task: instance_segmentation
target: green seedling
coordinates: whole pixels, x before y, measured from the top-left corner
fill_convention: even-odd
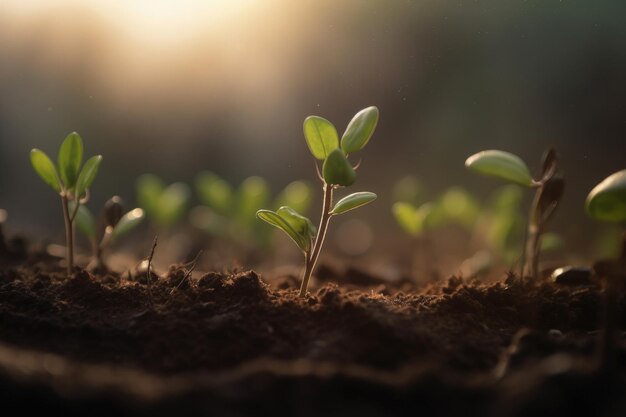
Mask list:
[[[92,257],[91,268],[96,270],[105,267],[104,255],[109,249],[113,242],[139,225],[145,216],[144,211],[140,208],[136,208],[128,212],[124,213],[122,201],[120,197],[114,196],[106,202],[103,209],[98,222],[94,221],[94,216],[86,206],[82,205],[78,208],[76,219],[77,228],[90,240],[92,247]]]
[[[186,184],[179,182],[166,186],[161,179],[151,174],[144,174],[137,179],[136,186],[137,197],[139,205],[145,212],[145,214],[156,228],[161,229],[166,229],[172,226],[181,219],[185,212],[190,196],[190,192],[189,188]]]
[[[515,155],[507,152],[496,150],[483,151],[469,157],[465,163],[467,168],[478,173],[499,178],[508,182],[536,189],[535,195],[529,216],[527,238],[527,244],[522,254],[522,267],[523,269],[525,253],[529,255],[528,269],[531,276],[537,280],[542,235],[548,222],[553,216],[563,194],[565,182],[562,178],[556,175],[558,167],[558,158],[555,150],[551,147],[543,155],[540,174],[538,180],[533,179],[527,166],[522,159]]]
[[[348,160],[349,155],[362,149],[369,141],[376,127],[379,117],[378,108],[372,106],[358,112],[349,123],[340,141],[335,126],[327,120],[318,116],[310,116],[305,119],[303,126],[304,135],[310,151],[317,160],[323,161],[321,173],[318,166],[318,175],[322,184],[324,198],[319,226],[315,227],[311,221],[289,206],[280,207],[277,211],[267,210],[260,210],[256,213],[258,218],[282,230],[294,241],[303,253],[305,266],[300,293],[301,297],[305,297],[309,281],[319,257],[331,218],[367,204],[375,200],[377,196],[370,192],[358,192],[344,197],[335,204],[333,200],[333,190],[352,185],[356,180],[356,170]]]
[[[269,204],[271,198],[268,183],[260,177],[250,177],[244,180],[237,189],[214,173],[206,171],[200,173],[196,178],[196,188],[198,197],[203,205],[193,208],[190,218],[193,225],[209,234],[224,237],[241,244],[245,244],[252,240],[259,246],[267,243],[269,230],[258,223],[253,221],[256,211]],[[286,186],[273,201],[273,207],[289,206],[298,212],[306,212],[310,205],[312,194],[311,186],[303,181],[294,181]]]
[[[83,157],[83,145],[81,137],[75,131],[66,137],[61,146],[58,153],[58,159],[56,167],[47,155],[39,149],[32,149],[30,153],[31,165],[44,182],[60,195],[63,211],[66,234],[67,252],[66,250],[67,272],[71,276],[74,262],[74,234],[73,227],[79,208],[89,200],[89,189],[95,178],[102,159],[100,155],[90,157],[81,169]],[[69,207],[73,201],[73,207]]]
[[[606,285],[603,316],[603,328],[599,344],[599,364],[606,370],[614,369],[617,358],[616,342],[619,319],[619,299],[620,287],[623,288],[626,277],[626,231],[622,236],[622,246],[621,253],[617,261],[601,261],[594,264],[594,269],[598,275],[606,279]],[[626,169],[617,172],[609,176],[592,189],[586,200],[585,207],[588,214],[596,220],[626,225]]]

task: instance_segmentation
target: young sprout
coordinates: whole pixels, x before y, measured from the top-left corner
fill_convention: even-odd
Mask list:
[[[617,333],[619,326],[619,299],[620,287],[623,288],[626,276],[626,232],[622,237],[622,247],[621,254],[617,262],[607,261],[599,261],[593,266],[596,273],[606,280],[603,311],[603,330],[600,334],[598,355],[599,364],[608,370],[614,369],[618,354],[616,349]],[[626,168],[609,176],[592,189],[586,200],[586,211],[591,217],[597,220],[622,224],[626,226]]]
[[[100,155],[94,156],[87,160],[81,170],[83,155],[83,145],[81,137],[76,132],[72,132],[65,138],[58,152],[57,168],[47,155],[39,149],[32,149],[30,153],[31,164],[41,179],[60,195],[62,204],[65,225],[67,249],[66,254],[67,272],[70,276],[73,268],[74,242],[73,226],[80,206],[89,200],[89,189],[95,178],[102,159]],[[70,202],[74,203],[70,209]]]
[[[95,270],[105,267],[104,256],[114,241],[136,227],[144,219],[144,211],[140,208],[136,208],[124,214],[122,201],[120,197],[114,196],[106,202],[97,225],[92,214],[86,206],[80,205],[76,218],[76,224],[79,230],[90,240],[92,247],[92,257],[91,268]]]
[[[136,186],[138,202],[146,215],[157,228],[164,229],[170,227],[178,221],[184,214],[190,195],[189,187],[186,184],[178,182],[167,186],[157,176],[150,174],[144,174],[137,179]]]
[[[483,151],[469,157],[465,163],[467,168],[478,173],[499,178],[512,183],[536,189],[535,195],[529,216],[527,240],[527,246],[522,254],[522,268],[523,268],[525,253],[529,253],[529,274],[537,280],[538,275],[539,255],[541,244],[541,238],[546,225],[553,215],[563,194],[565,184],[563,179],[556,175],[558,166],[558,158],[555,150],[551,147],[543,155],[541,170],[538,180],[533,179],[527,166],[522,159],[515,155],[507,152],[496,150]]]
[[[356,171],[348,160],[348,155],[361,150],[369,141],[376,127],[379,117],[378,107],[371,106],[358,112],[349,123],[340,141],[335,126],[327,120],[318,116],[310,116],[305,119],[303,126],[304,135],[310,151],[317,160],[323,161],[321,175],[318,167],[318,175],[322,183],[324,197],[320,225],[316,228],[310,220],[288,206],[280,207],[277,211],[265,210],[256,211],[258,218],[284,231],[298,246],[304,255],[305,265],[302,283],[300,290],[300,297],[305,297],[309,281],[319,257],[329,223],[331,218],[369,203],[378,197],[372,192],[359,192],[346,196],[334,204],[333,193],[335,189],[352,185],[356,179]]]

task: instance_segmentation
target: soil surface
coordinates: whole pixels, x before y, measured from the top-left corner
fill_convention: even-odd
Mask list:
[[[308,297],[298,298],[297,277],[262,277],[253,271],[213,272],[191,279],[183,266],[173,266],[166,275],[148,280],[147,274],[93,274],[78,268],[69,279],[57,259],[41,254],[5,250],[0,259],[0,399],[5,407],[78,415],[213,415],[236,416],[275,414],[342,416],[435,415],[491,416],[626,415],[626,339],[620,330],[613,363],[599,368],[595,355],[603,292],[594,281],[557,284],[547,281],[533,282],[510,275],[495,283],[482,283],[453,277],[442,283],[419,288],[410,282],[388,283],[359,270],[335,271],[323,266]],[[626,301],[620,294],[619,328],[626,328]]]

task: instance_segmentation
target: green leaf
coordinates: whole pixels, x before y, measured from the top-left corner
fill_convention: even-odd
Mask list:
[[[289,206],[298,212],[305,212],[309,209],[312,199],[313,192],[310,184],[302,181],[293,181],[285,187],[276,199],[273,207]]]
[[[480,213],[480,207],[478,201],[471,195],[461,187],[451,187],[444,193],[439,202],[446,218],[447,219],[452,220],[469,229],[472,229]]]
[[[32,149],[30,153],[30,160],[33,168],[43,181],[51,187],[57,192],[61,192],[61,185],[55,166],[47,155],[39,149]]]
[[[141,223],[145,216],[144,210],[140,208],[136,208],[122,216],[118,223],[114,226],[112,233],[112,238],[115,239],[127,233]]]
[[[179,220],[183,215],[185,211],[187,203],[190,197],[190,192],[189,188],[186,184],[179,182],[172,184],[165,188],[159,196],[156,203],[154,217],[157,224],[162,227],[169,227]]]
[[[98,155],[90,158],[85,164],[76,182],[75,193],[75,197],[78,199],[82,197],[86,191],[92,184],[97,174],[100,164],[102,160],[102,156]]]
[[[95,238],[96,230],[95,222],[92,214],[88,208],[83,205],[79,205],[78,210],[76,214],[75,222],[77,227],[85,236],[91,240]],[[69,206],[70,212],[73,212],[75,208],[77,203],[74,201],[70,201]]]
[[[486,151],[482,151],[469,157],[465,162],[465,166],[471,170],[481,174],[496,177],[514,183],[529,187],[533,185],[533,180],[527,165],[517,156],[507,152],[496,150],[490,150]]]
[[[61,178],[66,188],[71,189],[76,185],[79,175],[83,157],[83,145],[82,140],[78,133],[72,132],[66,137],[61,146],[58,155],[58,167]]]
[[[320,160],[325,160],[330,153],[330,152],[339,147],[339,138],[335,126],[327,120],[318,116],[310,116],[305,119],[303,126],[304,135],[309,148],[314,157]]]
[[[237,208],[236,217],[239,224],[243,227],[247,229],[253,225],[256,212],[263,207],[268,205],[270,198],[270,193],[269,186],[263,178],[257,176],[253,176],[244,180],[239,187],[237,191]]]
[[[323,165],[323,175],[324,179],[327,184],[343,186],[350,186],[356,181],[356,173],[341,149],[334,149],[328,156]]]
[[[230,184],[213,173],[209,172],[201,172],[196,179],[196,188],[201,202],[224,216],[232,213],[233,196],[234,192]]]
[[[416,210],[410,203],[399,202],[392,205],[392,211],[397,222],[404,231],[412,235],[418,235],[421,231],[421,224],[420,220],[417,215]]]
[[[589,194],[586,200],[586,210],[591,217],[597,220],[612,222],[626,222],[626,169],[612,174],[597,185]]]
[[[346,212],[362,206],[367,204],[373,201],[377,198],[377,195],[371,192],[358,192],[349,195],[345,197],[338,201],[333,209],[332,208],[331,214],[336,215],[342,214]]]
[[[361,150],[369,141],[377,125],[379,117],[379,111],[377,107],[371,106],[360,111],[355,115],[348,125],[341,139],[341,146],[345,154],[350,154]]]
[[[313,238],[317,233],[317,229],[309,219],[296,211],[292,208],[287,206],[283,206],[278,209],[276,213],[289,223],[292,228],[299,234],[309,238],[309,240]]]
[[[136,188],[138,203],[146,212],[147,216],[153,216],[158,209],[158,200],[165,187],[162,181],[154,175],[150,174],[144,174],[139,177],[136,182]]]
[[[263,209],[257,211],[256,216],[260,219],[278,228],[287,234],[298,246],[302,251],[307,252],[310,245],[310,240],[296,232],[290,224],[285,219],[275,212],[268,210]]]

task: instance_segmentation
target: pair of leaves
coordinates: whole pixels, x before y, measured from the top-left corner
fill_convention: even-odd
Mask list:
[[[109,226],[112,239],[116,239],[127,233],[141,223],[141,222],[145,216],[144,211],[140,208],[136,208],[121,216],[121,217],[114,226]],[[96,224],[94,220],[94,217],[88,208],[84,205],[80,205],[77,212],[76,219],[76,224],[78,228],[85,236],[91,240],[96,239]],[[75,206],[75,202],[70,203],[70,209],[74,210]]]
[[[285,232],[298,246],[304,253],[309,253],[311,249],[311,243],[317,232],[316,228],[309,219],[287,206],[283,206],[276,211],[262,209],[257,211],[256,215],[260,219]]]
[[[606,178],[592,189],[586,200],[586,210],[591,217],[597,220],[612,222],[626,222],[626,168],[613,174]]]
[[[397,222],[404,231],[414,236],[419,236],[427,230],[431,223],[429,220],[434,212],[434,205],[431,203],[426,203],[417,208],[410,203],[402,202],[397,202],[392,207],[392,211]]]
[[[30,157],[31,163],[34,169],[44,182],[57,192],[68,191],[72,192],[76,199],[80,199],[92,184],[97,174],[102,158],[100,155],[89,158],[81,170],[81,166],[83,157],[83,148],[82,139],[75,131],[65,138],[60,148],[58,155],[58,167],[55,167],[53,163],[47,155],[42,151],[38,149],[31,150]]]
[[[137,179],[137,195],[139,204],[145,211],[148,216],[160,227],[169,227],[179,220],[184,213],[188,201],[190,197],[190,192],[187,185],[179,182],[167,186],[157,177],[151,174],[145,174]]]
[[[327,120],[318,116],[310,116],[305,119],[303,129],[307,144],[314,157],[324,161],[322,172],[325,181],[329,184],[343,186],[352,185],[356,179],[356,173],[347,159],[347,155],[359,151],[369,142],[378,122],[379,116],[378,107],[372,106],[358,112],[349,123],[340,141],[335,126]]]
[[[303,251],[307,253],[311,250],[311,244],[317,232],[316,228],[310,220],[292,208],[284,205],[275,212],[270,210],[261,210],[257,211],[257,217],[262,220],[284,231],[298,246]],[[330,213],[332,215],[339,215],[374,201],[377,197],[374,193],[368,192],[358,192],[347,196],[338,201]]]

